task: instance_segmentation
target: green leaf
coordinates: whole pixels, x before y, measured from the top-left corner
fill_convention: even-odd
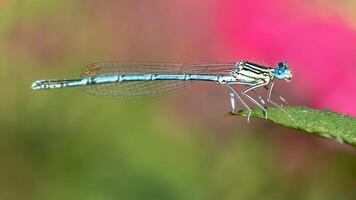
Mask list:
[[[286,111],[291,115],[293,119],[292,119],[285,113],[281,110],[275,107],[269,107],[268,110],[268,120],[273,122],[293,129],[300,130],[304,132],[326,138],[334,139],[342,143],[346,143],[356,147],[356,118],[348,115],[344,115],[331,111],[327,109],[321,110],[317,110],[305,107],[285,107]],[[265,118],[263,113],[261,109],[255,109],[252,110],[251,116],[261,118]],[[243,111],[232,113],[234,115],[247,116],[249,112]]]

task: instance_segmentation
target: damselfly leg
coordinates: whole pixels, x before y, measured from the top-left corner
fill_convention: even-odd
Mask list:
[[[243,90],[242,89],[242,94],[253,103],[262,109],[264,113],[265,117],[266,120],[268,116],[268,114],[267,109],[259,103],[253,98],[249,95],[246,93],[257,88],[265,86],[268,83],[264,82],[261,82],[263,83],[259,83],[248,87]]]
[[[266,103],[261,95],[257,93],[258,92],[254,89],[251,91],[253,91],[255,95],[261,103],[266,110],[267,108],[267,107]]]
[[[241,104],[247,109],[248,113],[247,121],[250,123],[250,117],[252,110],[250,108],[237,93],[232,87],[230,84],[226,84],[228,88],[229,88],[231,92],[230,91],[230,98],[232,110],[232,112],[235,112],[235,100],[232,100],[233,96],[236,97]],[[232,97],[231,95],[232,93],[233,95]]]
[[[272,89],[270,90],[271,87],[267,85],[265,87],[266,91],[267,89],[267,93],[266,97],[269,99],[273,98],[272,97],[272,95],[278,97],[279,101],[280,99],[280,104],[278,104],[282,107],[287,106],[289,106],[288,102],[285,99],[285,98],[280,95],[274,90],[272,90],[273,88],[273,84],[274,84],[272,81],[271,86],[272,84]]]
[[[266,84],[265,88],[267,89],[267,95],[266,100],[273,105],[278,108],[286,114],[290,119],[294,120],[294,119],[283,106],[284,106],[283,104],[279,104],[277,103],[271,99],[272,95],[272,94],[276,94],[282,102],[286,104],[287,106],[288,104],[283,97],[278,95],[274,90],[273,92],[274,81],[272,81],[269,86],[269,88]]]
[[[236,108],[235,97],[234,93],[230,92],[230,98],[231,108],[231,112],[236,112]]]

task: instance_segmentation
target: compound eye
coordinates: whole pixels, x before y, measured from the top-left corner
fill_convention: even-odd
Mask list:
[[[275,71],[275,76],[279,79],[283,79],[286,73],[286,70],[283,68],[277,67]]]

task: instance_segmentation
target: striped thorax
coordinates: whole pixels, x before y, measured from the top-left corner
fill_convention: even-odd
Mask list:
[[[235,68],[235,69],[230,72],[230,75],[234,76],[240,84],[242,84],[253,85],[257,83],[270,82],[270,80],[273,79],[274,68],[267,67],[249,62],[247,61],[241,61],[236,63]]]

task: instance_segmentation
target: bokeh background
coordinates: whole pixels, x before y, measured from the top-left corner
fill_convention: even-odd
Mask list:
[[[97,98],[80,92],[76,89],[36,92],[30,90],[31,82],[38,79],[53,78],[76,78],[86,64],[99,61],[116,60],[161,61],[198,61],[202,60],[233,61],[245,59],[271,66],[281,60],[287,60],[294,71],[294,79],[290,84],[280,83],[276,89],[293,105],[304,105],[316,108],[327,108],[345,114],[356,115],[355,93],[356,61],[356,1],[312,0],[268,1],[224,0],[70,0],[0,0],[0,148],[0,199],[234,199],[356,199],[356,156],[354,149],[345,145],[303,134],[254,118],[250,126],[244,118],[228,116],[229,104],[227,89],[213,84],[199,84],[175,95],[143,101],[123,101]]]

